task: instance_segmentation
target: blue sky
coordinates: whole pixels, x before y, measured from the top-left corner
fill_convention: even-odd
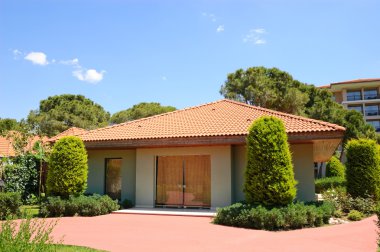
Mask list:
[[[107,111],[114,113],[138,103],[153,101],[182,108],[220,99],[219,89],[228,74],[238,69],[254,66],[277,67],[290,73],[295,79],[318,86],[334,82],[360,78],[380,78],[380,20],[378,16],[380,1],[374,0],[268,0],[264,1],[222,0],[163,1],[127,0],[0,0],[0,118],[26,118],[31,109],[37,109],[41,100],[53,95],[68,93],[81,94],[102,105]]]

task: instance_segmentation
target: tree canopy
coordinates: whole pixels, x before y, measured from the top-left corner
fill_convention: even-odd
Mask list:
[[[8,118],[0,118],[0,135],[4,135],[9,131],[15,130],[19,130],[20,128],[20,124],[16,119]]]
[[[171,106],[163,106],[159,103],[155,102],[146,103],[148,102],[143,102],[133,106],[133,107],[128,109],[117,112],[118,113],[113,114],[110,120],[111,123],[122,123],[128,121],[134,120],[147,117],[164,113],[169,112],[176,110],[176,108]]]
[[[227,79],[220,89],[220,93],[226,98],[237,100],[250,104],[267,108],[287,113],[306,116],[315,119],[337,124],[346,127],[346,132],[344,138],[344,144],[350,139],[366,138],[376,139],[377,135],[373,127],[367,123],[359,112],[345,109],[343,106],[333,101],[331,92],[327,89],[318,88],[312,85],[309,85],[296,80],[288,73],[275,68],[255,67],[251,67],[246,70],[240,69],[233,73],[228,74]]]
[[[40,134],[45,134],[49,136],[53,136],[73,126],[88,129],[94,129],[100,127],[107,126],[110,116],[110,114],[104,110],[102,106],[81,95],[62,94],[64,95],[51,96],[44,100],[40,101],[39,109],[30,111],[27,120],[34,131]]]
[[[250,104],[293,114],[302,114],[305,106],[309,99],[307,94],[301,91],[300,88],[303,84],[295,79],[289,74],[276,68],[252,67],[246,70],[240,69],[233,73],[228,74],[227,79],[219,92],[227,98],[236,100]]]

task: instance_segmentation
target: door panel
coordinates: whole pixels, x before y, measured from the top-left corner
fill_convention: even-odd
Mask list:
[[[211,204],[211,165],[210,156],[184,156],[185,164],[185,179],[184,183],[185,187],[184,200],[184,206],[192,206],[209,207]]]
[[[185,206],[206,207],[210,207],[211,203],[211,161],[210,156],[204,155],[192,156],[162,156],[157,158],[156,204],[159,205]]]
[[[161,205],[183,205],[183,161],[181,157],[177,156],[164,156],[162,157],[158,157],[158,161],[157,163],[158,167],[157,172],[157,179],[156,200],[156,204]]]
[[[112,199],[116,199],[121,200],[121,169],[122,159],[107,159],[106,162],[106,171],[105,178],[106,176],[105,187],[105,193],[111,197]]]

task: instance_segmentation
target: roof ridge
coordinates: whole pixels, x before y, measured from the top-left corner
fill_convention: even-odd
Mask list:
[[[339,125],[323,121],[305,117],[291,114],[289,113],[282,112],[258,106],[252,105],[237,101],[228,99],[224,99],[225,101],[233,103],[239,105],[257,109],[275,114],[286,116],[294,118],[305,121],[314,122],[312,123],[317,123],[324,126],[329,126],[338,129],[343,129],[345,128]]]
[[[119,127],[124,126],[129,124],[133,124],[148,120],[153,119],[151,118],[156,118],[169,115],[180,112],[194,109],[209,105],[217,103],[227,99],[223,99],[215,101],[206,103],[199,105],[188,107],[181,109],[155,115],[126,122],[108,126],[91,130],[82,134],[89,134],[89,133],[102,131],[107,129]]]

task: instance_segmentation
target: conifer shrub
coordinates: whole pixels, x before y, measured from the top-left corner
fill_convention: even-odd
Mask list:
[[[258,119],[251,125],[247,139],[247,164],[245,172],[244,193],[245,191],[246,202],[254,204],[260,204],[268,206],[273,205],[286,205],[292,202],[296,195],[296,184],[291,157],[284,125],[281,120],[274,117],[269,117],[265,116]]]
[[[326,177],[342,177],[342,179],[345,175],[345,168],[344,166],[337,157],[333,156],[332,156],[326,166]]]
[[[81,139],[74,136],[70,136],[62,138],[56,142],[52,150],[49,161],[49,166],[46,186],[48,194],[67,198],[71,195],[79,195],[83,193],[87,186],[87,176],[88,172],[87,155],[85,147]]]
[[[372,197],[376,200],[380,200],[380,161],[379,148],[375,141],[366,139],[350,140],[346,147],[347,158],[346,169],[347,193],[351,195],[353,198],[360,197],[365,198]]]

